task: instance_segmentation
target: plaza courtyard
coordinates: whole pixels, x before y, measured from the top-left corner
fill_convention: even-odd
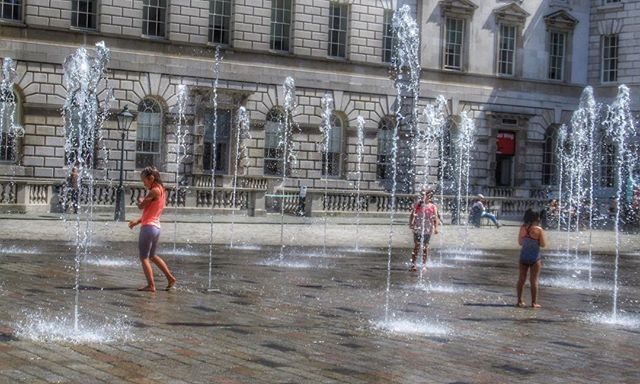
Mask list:
[[[330,219],[326,228],[329,244],[324,248],[324,220],[287,218],[284,233],[286,247],[281,258],[279,218],[235,219],[233,248],[229,247],[231,223],[216,221],[212,252],[211,287],[209,283],[209,222],[179,222],[174,251],[172,223],[167,219],[160,252],[178,279],[176,290],[148,293],[135,290],[145,283],[136,255],[136,231],[129,231],[123,223],[96,221],[88,253],[81,255],[78,301],[78,329],[74,331],[74,230],[76,223],[6,214],[0,221],[0,293],[3,309],[0,315],[0,382],[5,383],[566,383],[640,383],[639,357],[640,347],[639,256],[637,235],[622,235],[616,323],[610,325],[614,271],[614,237],[611,231],[595,231],[590,283],[584,233],[577,252],[565,253],[566,233],[551,233],[541,278],[540,309],[514,307],[517,272],[516,227],[468,229],[446,226],[441,238],[435,237],[429,267],[423,276],[408,271],[410,233],[402,221],[394,229],[389,293],[387,298],[387,245],[389,226],[381,220],[365,221],[358,231],[360,251],[355,251],[354,219]],[[157,288],[164,288],[165,280],[156,272]]]

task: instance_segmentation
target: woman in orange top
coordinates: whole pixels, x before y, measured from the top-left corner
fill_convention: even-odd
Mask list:
[[[138,208],[143,210],[141,218],[132,220],[128,224],[129,228],[132,228],[139,224],[142,224],[139,237],[139,253],[142,266],[147,282],[146,286],[139,289],[141,291],[156,292],[151,261],[163,272],[168,281],[167,290],[171,289],[176,284],[176,279],[171,273],[167,265],[160,257],[156,255],[156,250],[160,234],[160,217],[165,205],[165,190],[162,183],[159,171],[153,166],[144,168],[141,172],[141,179],[144,185],[149,191],[145,197],[139,199],[137,204]]]

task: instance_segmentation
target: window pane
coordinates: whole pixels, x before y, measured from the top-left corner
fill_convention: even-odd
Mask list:
[[[328,55],[336,57],[346,57],[346,40],[348,27],[347,22],[348,5],[342,4],[331,3],[330,6],[329,33],[329,38]]]
[[[291,23],[291,2],[282,0],[272,0],[271,19],[271,49],[285,52],[289,51],[289,46]]]

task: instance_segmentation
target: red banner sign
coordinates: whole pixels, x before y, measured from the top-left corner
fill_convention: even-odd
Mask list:
[[[502,155],[511,155],[511,156],[515,155],[515,133],[511,132],[498,132],[497,138],[496,153]]]

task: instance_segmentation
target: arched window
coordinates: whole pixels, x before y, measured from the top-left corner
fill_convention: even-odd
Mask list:
[[[159,168],[161,157],[162,117],[163,115],[161,106],[157,101],[151,98],[145,98],[138,106],[137,126],[136,147],[136,168],[142,168],[153,165]]]
[[[556,143],[557,127],[553,126],[547,129],[545,133],[544,140],[542,171],[542,185],[552,185],[556,184],[556,166],[557,162],[556,155]]]
[[[335,114],[332,114],[331,119],[331,129],[328,144],[327,152],[325,155],[324,147],[322,153],[322,176],[339,177],[342,173],[342,161],[344,124],[341,118]]]
[[[0,139],[0,162],[15,162],[17,159],[17,140],[22,134],[23,130],[19,119],[20,115],[19,110],[20,105],[18,97],[14,91],[6,90],[0,94],[0,123],[1,125],[0,130],[1,134]]]
[[[377,180],[389,180],[392,176],[391,172],[392,172],[391,166],[393,152],[392,154],[393,133],[395,124],[393,117],[387,116],[380,121],[378,129],[377,140]]]
[[[281,143],[283,136],[285,120],[285,112],[280,108],[272,108],[267,115],[265,125],[264,163],[264,175],[273,175],[277,176],[283,174],[283,151]]]

